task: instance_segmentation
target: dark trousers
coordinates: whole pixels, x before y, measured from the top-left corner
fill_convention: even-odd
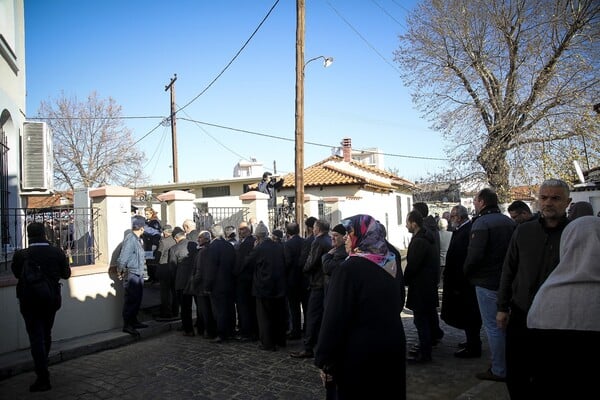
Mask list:
[[[323,288],[311,288],[309,296],[307,315],[307,320],[304,338],[304,347],[306,351],[313,351],[313,350],[317,343],[322,320],[324,308],[324,292]]]
[[[527,328],[526,323],[527,313],[520,310],[515,307],[512,307],[506,331],[506,383],[511,399],[514,400],[535,398],[536,394],[532,392],[531,379],[534,373],[535,343],[533,331]]]
[[[21,311],[29,338],[31,352],[34,363],[35,370],[38,380],[43,381],[48,381],[49,377],[48,364],[48,357],[51,346],[51,334],[56,312],[55,310],[44,310],[42,306],[32,309],[21,307]]]
[[[221,293],[217,294],[211,293],[210,298],[213,313],[215,317],[217,325],[217,335],[223,339],[229,339],[233,334],[233,319],[235,316],[235,306],[233,297],[233,294],[227,293]]]
[[[286,343],[286,328],[285,323],[286,319],[285,298],[281,297],[279,298],[256,298],[256,307],[259,331],[259,337],[262,344],[265,348],[274,348],[276,345],[285,347]]]
[[[302,331],[302,326],[306,327],[307,319],[307,313],[309,292],[304,288],[289,288],[288,295],[289,312],[290,328],[290,335],[300,335]],[[304,312],[304,318],[301,317]]]
[[[174,283],[175,281],[174,277],[169,268],[168,264],[159,264],[157,274],[160,285],[160,300],[161,298],[160,313],[160,317],[175,317],[179,316],[179,303],[177,297]]]
[[[252,283],[248,282],[238,281],[236,287],[236,298],[239,332],[241,337],[246,338],[254,339],[258,337],[258,330],[256,305],[257,303],[255,298],[252,294]]]
[[[124,288],[124,304],[122,314],[125,324],[130,324],[136,322],[138,313],[141,305],[143,294],[143,276],[131,273],[128,273],[123,282]]]
[[[434,322],[437,316],[437,309],[434,307],[427,309],[417,309],[413,310],[413,322],[417,330],[421,355],[425,357],[431,357],[432,349],[432,342],[434,335],[434,333],[431,328],[435,326]]]
[[[193,327],[192,310],[193,302],[195,302],[197,308],[199,307],[198,302],[196,296],[185,294],[184,295],[183,290],[177,290],[177,296],[179,300],[181,307],[181,313],[182,327],[185,333],[193,333],[194,331]]]
[[[479,326],[472,326],[465,328],[466,341],[467,345],[466,348],[473,351],[481,351],[482,342],[480,336],[481,327],[480,323]]]
[[[202,321],[201,325],[197,322],[198,333],[208,338],[214,338],[217,334],[217,328],[216,321],[214,315],[212,311],[212,306],[211,301],[209,295],[200,295],[197,299],[201,317]]]

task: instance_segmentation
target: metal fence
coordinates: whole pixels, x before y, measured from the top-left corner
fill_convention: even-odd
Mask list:
[[[217,224],[221,225],[224,228],[228,226],[233,226],[237,231],[237,228],[241,222],[246,221],[249,213],[248,207],[209,207],[207,213],[195,214],[193,219],[196,223],[196,229],[201,230],[208,230],[212,225]]]
[[[33,221],[43,223],[46,229],[46,237],[50,244],[64,250],[68,257],[71,266],[89,265],[94,263],[98,256],[98,244],[95,235],[98,226],[99,208],[84,208],[58,207],[56,208],[12,208],[4,209],[1,216],[1,239],[2,247],[0,257],[0,261],[3,267],[1,272],[8,271],[12,255],[18,249],[25,248],[29,245],[26,233],[26,226]]]

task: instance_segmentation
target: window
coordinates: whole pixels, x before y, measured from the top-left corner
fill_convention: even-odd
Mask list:
[[[401,196],[396,196],[397,212],[397,221],[398,225],[402,225],[403,224],[402,207],[402,200]]]
[[[8,216],[8,200],[9,196],[8,177],[8,145],[7,136],[4,130],[3,124],[0,124],[0,198],[0,234],[2,246],[10,243],[9,235]]]
[[[230,188],[227,184],[227,186],[223,186],[207,187],[202,188],[202,197],[214,197],[229,196],[230,194]]]

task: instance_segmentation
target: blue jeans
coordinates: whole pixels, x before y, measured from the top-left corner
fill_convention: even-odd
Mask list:
[[[505,336],[505,331],[499,328],[496,323],[497,305],[497,291],[490,290],[476,285],[476,294],[479,306],[482,322],[487,336],[492,358],[492,365],[491,370],[494,375],[502,377],[506,377]]]

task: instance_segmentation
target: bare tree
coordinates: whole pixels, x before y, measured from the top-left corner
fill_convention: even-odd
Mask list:
[[[94,91],[88,97],[86,102],[79,102],[76,97],[68,98],[63,94],[53,101],[42,101],[38,113],[48,124],[53,134],[54,158],[54,175],[57,186],[73,189],[81,187],[93,187],[114,184],[127,186],[145,182],[141,168],[145,155],[135,147],[131,132],[125,127],[121,118],[121,108],[110,96],[107,100],[99,99]]]
[[[400,36],[400,45],[394,57],[401,66],[406,84],[413,89],[413,101],[453,145],[448,150],[455,163],[468,164],[471,171],[483,170],[490,185],[506,200],[510,182],[524,183],[565,172],[565,162],[584,157],[586,152],[598,162],[600,122],[592,107],[599,99],[600,28],[600,3],[596,0],[423,0],[407,18],[407,33]]]

